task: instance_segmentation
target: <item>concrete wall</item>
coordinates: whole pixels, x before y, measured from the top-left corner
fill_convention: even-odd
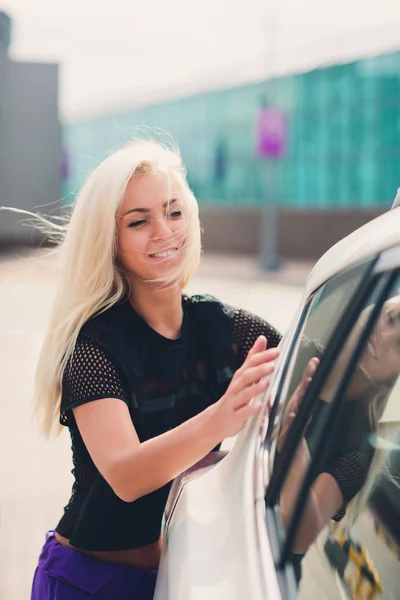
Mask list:
[[[10,61],[3,55],[0,59],[0,206],[8,206],[45,213],[56,212],[59,206],[60,192],[61,130],[58,116],[58,66],[54,64],[18,63]],[[10,240],[25,242],[34,241],[37,237],[31,233],[33,229],[21,226],[22,217],[2,211],[0,215],[0,243],[6,243]]]
[[[373,210],[305,210],[281,209],[278,215],[277,236],[278,252],[281,256],[302,259],[317,259],[335,243],[356,229],[379,215],[383,211]],[[200,217],[203,230],[203,246],[205,251],[248,253],[259,253],[261,248],[261,211],[257,209],[249,209],[202,207],[200,211]]]

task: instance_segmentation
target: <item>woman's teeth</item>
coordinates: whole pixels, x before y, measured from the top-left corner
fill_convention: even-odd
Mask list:
[[[171,256],[176,253],[178,249],[173,249],[171,250],[165,251],[157,253],[151,254],[150,253],[150,258],[158,258],[156,259],[163,258],[167,258]]]

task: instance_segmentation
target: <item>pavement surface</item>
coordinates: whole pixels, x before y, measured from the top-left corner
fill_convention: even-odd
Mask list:
[[[28,600],[34,571],[46,531],[56,525],[69,498],[72,483],[70,445],[69,437],[66,431],[55,441],[47,442],[40,438],[31,419],[31,401],[35,366],[55,294],[58,274],[56,257],[43,250],[35,252],[23,250],[0,256],[0,504],[0,600]],[[289,326],[301,299],[302,288],[313,264],[298,262],[285,263],[279,272],[265,273],[259,270],[256,257],[205,255],[198,272],[188,288],[189,293],[209,293],[228,303],[246,308],[267,319],[282,332]]]

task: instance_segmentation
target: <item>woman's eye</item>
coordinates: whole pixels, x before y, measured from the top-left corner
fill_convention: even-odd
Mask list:
[[[179,210],[175,210],[177,211],[173,211],[167,214],[171,218],[178,218],[182,216],[182,212]]]
[[[394,317],[390,314],[387,314],[387,322],[392,326],[394,326],[396,321]]]
[[[136,221],[129,223],[128,227],[132,228],[136,228],[141,226],[142,225],[146,223],[146,220],[140,220]]]

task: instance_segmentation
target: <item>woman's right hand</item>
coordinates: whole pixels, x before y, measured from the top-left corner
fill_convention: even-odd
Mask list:
[[[244,363],[235,373],[225,393],[218,402],[211,407],[213,411],[212,420],[217,436],[220,440],[237,435],[249,418],[258,412],[262,406],[261,402],[251,402],[251,400],[266,390],[269,384],[269,378],[274,368],[274,362],[279,354],[279,348],[266,349],[267,341],[264,336],[260,336],[250,350]]]
[[[284,417],[279,436],[277,447],[278,452],[281,451],[293,422],[297,415],[300,406],[303,401],[304,397],[318,366],[320,361],[317,357],[313,357],[308,362],[304,370],[302,378],[288,402],[284,410],[285,412]],[[272,433],[272,439],[276,438],[277,430]]]

